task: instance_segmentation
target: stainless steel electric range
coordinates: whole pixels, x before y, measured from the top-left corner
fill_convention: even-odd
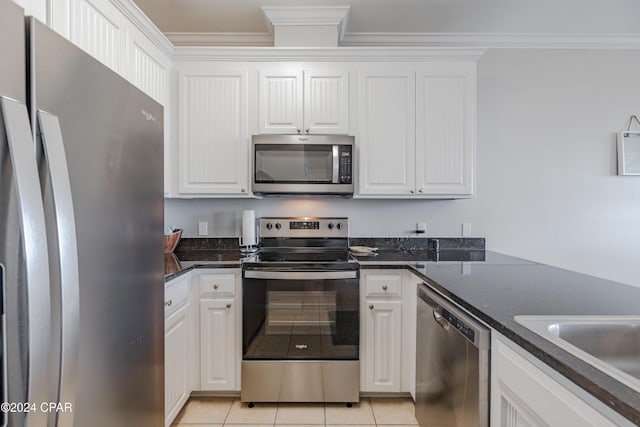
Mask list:
[[[241,398],[242,402],[359,402],[359,263],[350,256],[348,249],[348,218],[308,218],[260,218],[260,252],[243,262],[243,348]]]

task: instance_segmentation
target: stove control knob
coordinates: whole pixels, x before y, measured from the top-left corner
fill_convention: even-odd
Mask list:
[[[328,226],[328,227],[331,231],[334,227],[334,224],[333,223],[329,223]]]
[[[282,226],[281,225],[280,223],[276,223],[275,226],[277,230],[280,230]]]
[[[273,228],[273,227],[271,223],[267,223],[266,226],[267,229],[270,230]]]
[[[336,226],[337,229],[340,230],[342,229],[342,225],[341,223],[337,223]]]

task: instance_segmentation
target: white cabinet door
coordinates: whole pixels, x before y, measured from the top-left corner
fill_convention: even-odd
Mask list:
[[[236,335],[241,333],[236,324],[236,311],[237,299],[224,299],[210,300],[200,300],[200,328],[201,360],[201,390],[233,391],[238,389],[238,381],[236,369],[237,361],[240,356],[237,351]]]
[[[179,72],[179,193],[185,194],[232,195],[248,196],[249,164],[249,143],[247,113],[247,69],[225,69],[216,65],[202,63],[197,65],[183,66]]]
[[[593,408],[593,403],[587,403],[516,352],[512,347],[516,344],[507,344],[507,340],[500,337],[492,331],[491,372],[491,425],[503,427],[542,427],[555,426],[578,427],[595,426],[605,427],[617,425]]]
[[[475,63],[468,62],[458,63],[436,63],[423,66],[418,69],[416,80],[416,185],[417,194],[442,195],[473,195],[473,177],[475,126]]]
[[[112,3],[98,0],[69,0],[67,9],[61,2],[55,2],[53,28],[89,54],[116,72],[126,77],[126,68],[124,64],[126,56],[126,40],[127,20]]]
[[[35,17],[41,21],[41,22],[48,23],[47,10],[49,0],[13,0],[13,2],[21,6],[25,11],[25,15],[30,15]]]
[[[281,67],[264,69],[259,72],[259,133],[277,133],[288,134],[307,133],[330,134],[349,134],[349,75],[346,69],[335,67],[330,68],[322,67],[307,69]]]
[[[363,391],[370,392],[399,392],[401,379],[401,301],[390,301],[366,300],[364,327],[365,340],[364,359],[364,386]]]
[[[129,34],[129,38],[127,64],[127,76],[130,82],[165,107],[166,111],[169,107],[169,74],[171,66],[171,62],[142,32],[135,28],[131,28]],[[165,121],[165,124],[169,122],[168,116]]]
[[[277,69],[261,70],[259,74],[259,129],[260,133],[292,134],[301,133],[304,127],[303,116],[303,75],[302,70],[293,68],[281,68]]]
[[[165,427],[168,427],[180,411],[190,394],[188,381],[189,377],[188,371],[189,361],[189,323],[188,318],[189,308],[189,304],[186,304],[165,320]]]
[[[349,73],[345,70],[340,69],[330,70],[309,69],[304,71],[304,132],[315,134],[349,134]]]
[[[413,69],[407,70],[373,70],[361,71],[359,75],[359,145],[359,193],[365,195],[412,195],[415,191],[415,73]]]

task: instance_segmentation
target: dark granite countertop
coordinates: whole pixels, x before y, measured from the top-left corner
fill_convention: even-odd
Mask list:
[[[489,251],[474,249],[444,249],[437,253],[423,248],[396,250],[382,248],[376,256],[356,256],[363,269],[408,268],[430,285],[486,324],[514,342],[634,423],[640,425],[640,394],[632,389],[518,324],[513,317],[517,315],[640,315],[640,288],[626,285]],[[177,252],[175,258],[165,258],[165,282],[193,268],[241,268],[243,256],[238,249],[221,249],[217,250],[191,249]]]
[[[189,249],[176,252],[173,254],[165,254],[165,274],[164,278],[165,282],[175,278],[195,268],[241,268],[241,261],[245,256],[237,249]]]

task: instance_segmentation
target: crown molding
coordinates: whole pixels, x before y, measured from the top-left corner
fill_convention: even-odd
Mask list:
[[[640,34],[557,34],[553,33],[539,34],[493,33],[346,33],[340,46],[347,47],[469,47],[503,49],[640,49]],[[167,38],[176,46],[273,46],[273,35],[268,33],[166,33]]]
[[[265,33],[235,33],[231,32],[217,33],[211,33],[168,32],[164,34],[170,42],[175,46],[273,46],[273,34]]]
[[[249,61],[312,61],[335,62],[397,61],[446,60],[478,60],[486,50],[482,48],[452,47],[395,46],[387,47],[330,47],[303,48],[243,47],[188,46],[175,46],[172,60],[181,61],[196,61],[207,60],[244,62]]]
[[[269,22],[272,32],[276,34],[275,39],[276,44],[283,41],[278,35],[280,27],[280,32],[284,31],[284,27],[294,27],[293,31],[293,39],[299,41],[296,36],[295,33],[303,29],[309,30],[315,27],[334,27],[337,32],[337,39],[330,37],[326,42],[333,46],[340,44],[345,34],[351,6],[261,6],[261,9]],[[290,32],[288,32],[287,38],[292,36]],[[290,46],[288,40],[285,45]]]
[[[458,46],[487,48],[548,49],[640,49],[640,33],[618,34],[602,34],[528,33],[346,33],[343,39],[342,46],[444,46],[451,47]]]
[[[170,58],[173,54],[174,45],[169,40],[146,15],[132,0],[110,0],[111,3],[121,12],[126,16],[129,21],[145,35],[146,35],[153,44],[163,53]]]
[[[350,10],[351,6],[262,6],[261,9],[273,27],[282,26],[334,26],[338,27],[340,40],[344,36]]]

